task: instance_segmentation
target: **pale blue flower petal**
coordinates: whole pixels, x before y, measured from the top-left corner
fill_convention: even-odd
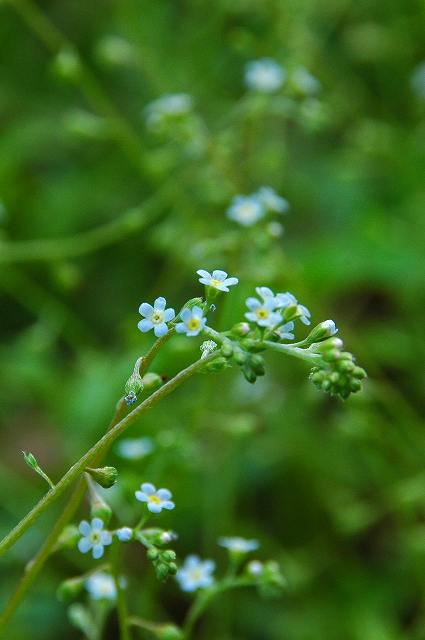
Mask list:
[[[154,305],[154,309],[157,310],[164,311],[166,306],[166,299],[163,297],[159,297],[155,300]]]
[[[261,305],[260,301],[253,297],[249,297],[246,301],[246,305],[249,309],[254,310],[255,310],[262,306]]]
[[[238,284],[239,280],[238,278],[234,277],[229,277],[231,278],[228,278],[222,283],[227,286],[232,286]]]
[[[79,525],[79,529],[80,533],[84,536],[88,536],[91,532],[91,527],[89,523],[87,521],[83,520],[84,521],[81,521]]]
[[[172,496],[171,492],[167,489],[163,488],[160,488],[156,493],[157,496],[162,500],[170,500]]]
[[[147,332],[152,329],[154,325],[153,324],[150,320],[146,319],[142,319],[144,320],[139,321],[138,326],[139,330],[143,332]]]
[[[211,274],[207,271],[202,269],[198,269],[196,273],[201,276],[201,277],[209,280],[211,278]]]
[[[186,327],[184,323],[185,322],[180,322],[182,323],[178,323],[175,328],[177,333],[186,333]]]
[[[103,556],[104,552],[104,549],[102,544],[96,544],[95,546],[94,544],[92,551],[92,555],[94,559],[99,559]]]
[[[155,336],[159,338],[167,334],[168,333],[168,329],[167,325],[164,321],[163,323],[155,325],[154,328],[154,332]]]
[[[169,510],[171,510],[175,508],[175,503],[171,501],[164,501],[161,505],[162,508]]]
[[[182,320],[185,322],[190,318],[192,314],[190,309],[186,307],[186,308],[183,309],[180,314]]]
[[[98,531],[102,530],[104,526],[104,522],[99,518],[93,518],[91,522],[91,524],[92,530],[97,531]]]
[[[147,507],[150,512],[155,513],[160,513],[162,510],[162,504],[157,504],[150,502],[148,502]]]
[[[147,502],[148,500],[148,496],[143,492],[138,490],[138,491],[135,492],[135,496],[138,501],[143,502]]]
[[[142,303],[139,308],[139,313],[145,317],[150,317],[153,313],[154,312],[154,308],[150,304],[146,303]]]
[[[156,487],[151,483],[146,482],[141,485],[141,489],[147,496],[154,494],[156,491]]]
[[[169,308],[164,311],[164,320],[165,322],[169,322],[173,320],[175,317],[175,312],[173,308]]]
[[[215,279],[223,281],[226,279],[228,274],[225,272],[221,270],[214,270],[212,274],[212,278]]]
[[[91,549],[92,545],[91,540],[87,537],[82,537],[78,542],[78,549],[79,549],[81,553],[86,553]]]
[[[101,535],[101,544],[105,546],[110,545],[112,542],[112,536],[110,532],[108,531],[103,531]]]

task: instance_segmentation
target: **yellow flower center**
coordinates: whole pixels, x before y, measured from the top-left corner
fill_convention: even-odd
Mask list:
[[[259,308],[256,312],[257,317],[260,319],[266,319],[269,315],[269,311],[263,308]]]
[[[149,501],[154,504],[159,504],[161,503],[161,499],[157,496],[156,495],[152,495],[150,496],[149,497]]]
[[[210,281],[211,286],[217,287],[222,285],[222,281],[221,281],[217,279],[212,278]]]
[[[153,315],[152,316],[152,322],[157,323],[162,321],[162,312],[160,311],[154,311]]]
[[[200,319],[198,318],[192,318],[188,321],[187,325],[189,329],[189,330],[193,331],[198,329],[200,326]]]

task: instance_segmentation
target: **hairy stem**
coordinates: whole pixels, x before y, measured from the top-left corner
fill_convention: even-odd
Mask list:
[[[0,555],[4,554],[34,523],[67,488],[73,482],[83,473],[86,467],[91,465],[98,455],[103,455],[112,443],[132,424],[144,413],[173,391],[202,368],[209,361],[221,354],[218,350],[205,359],[196,361],[181,371],[173,378],[156,391],[119,422],[94,445],[72,466],[62,478],[13,529],[0,543]]]

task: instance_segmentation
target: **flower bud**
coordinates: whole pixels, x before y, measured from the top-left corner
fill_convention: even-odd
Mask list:
[[[162,385],[162,380],[161,376],[153,372],[149,372],[144,375],[142,381],[143,387],[148,391],[154,391]]]
[[[250,331],[250,325],[246,322],[241,322],[234,325],[231,330],[231,333],[236,336],[243,337],[247,335]]]
[[[253,370],[257,376],[261,376],[265,374],[265,370],[264,359],[263,357],[257,354],[253,354],[255,355],[251,355],[248,361],[250,366]]]
[[[150,547],[147,551],[147,558],[152,561],[156,560],[158,558],[159,552],[157,548],[155,547]]]
[[[174,562],[169,562],[168,566],[169,574],[172,575],[176,575],[176,574],[178,570],[177,564]]]
[[[247,360],[247,353],[239,349],[234,351],[233,358],[235,362],[239,365],[243,365]]]
[[[155,631],[155,634],[158,640],[183,640],[183,634],[181,630],[177,626],[169,624],[159,626]]]
[[[224,357],[227,358],[231,357],[233,354],[233,346],[231,342],[232,341],[225,340],[227,341],[224,341],[221,347],[221,351]]]
[[[156,565],[155,570],[157,576],[159,580],[164,581],[168,576],[169,572],[169,568],[167,564],[161,562]]]
[[[161,559],[166,562],[176,561],[176,554],[173,550],[169,549],[168,549],[161,553]]]
[[[116,483],[118,476],[117,468],[109,466],[105,466],[105,467],[93,469],[91,468],[86,468],[86,472],[90,474],[93,479],[101,486],[106,489],[112,487]]]
[[[71,578],[64,581],[59,585],[57,592],[57,596],[59,600],[64,601],[68,601],[74,599],[79,595],[82,590],[84,586],[85,578],[83,577],[74,577],[76,578]]]
[[[260,352],[265,350],[265,347],[263,343],[258,340],[255,340],[248,338],[241,342],[241,346],[248,351],[255,353]]]
[[[79,56],[77,52],[71,48],[63,48],[57,55],[54,61],[54,69],[58,76],[69,81],[76,80],[80,76],[81,70],[81,66]]]
[[[315,343],[321,342],[335,335],[338,330],[333,320],[325,320],[312,329],[312,330],[305,340],[304,343],[308,345]]]
[[[285,309],[283,315],[284,321],[287,322],[293,320],[298,317],[299,313],[298,305],[296,304],[289,304]]]
[[[244,365],[241,370],[246,380],[250,383],[255,383],[257,378],[256,374],[252,368],[248,365]]]
[[[143,358],[141,357],[136,361],[133,372],[129,379],[127,381],[125,385],[125,395],[124,399],[127,404],[130,405],[135,403],[140,392],[143,390],[144,384],[139,372],[140,368]]]

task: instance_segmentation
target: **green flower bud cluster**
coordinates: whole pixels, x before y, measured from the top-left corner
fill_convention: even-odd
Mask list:
[[[259,590],[260,594],[266,597],[276,597],[280,595],[282,591],[286,586],[286,580],[283,575],[277,562],[273,560],[268,561],[263,563],[257,560],[252,560],[245,568],[245,573],[249,575],[249,577],[254,579],[255,584]]]
[[[248,382],[255,383],[257,377],[265,375],[265,371],[264,358],[257,352],[265,349],[257,340],[246,337],[238,344],[227,339],[222,344],[221,349],[224,359],[227,359],[229,363],[234,363],[239,366],[243,375]]]
[[[367,375],[364,369],[356,365],[354,357],[351,353],[343,350],[343,342],[338,338],[331,338],[316,346],[315,351],[321,355],[324,363],[312,369],[310,374],[310,378],[315,385],[320,389],[332,395],[339,395],[345,400],[353,393],[360,391],[362,386],[362,381]]]
[[[157,548],[156,546],[152,545],[147,552],[147,557],[153,564],[157,578],[162,581],[165,581],[169,575],[174,575],[177,573],[176,554],[173,550],[169,549],[163,550]]]

